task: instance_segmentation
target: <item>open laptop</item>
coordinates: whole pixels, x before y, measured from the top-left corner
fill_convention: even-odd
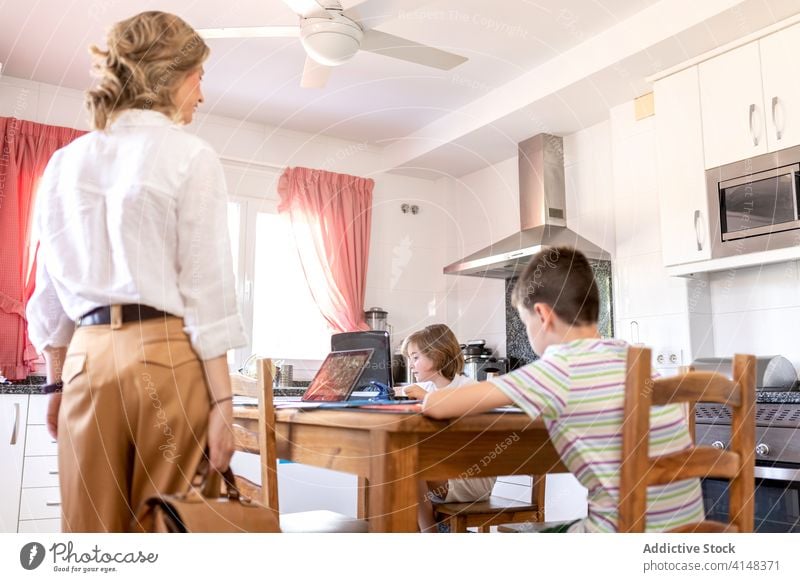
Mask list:
[[[326,358],[309,386],[301,398],[301,402],[338,402],[347,400],[356,387],[358,382],[371,358],[374,350],[370,349],[343,350],[330,352]]]
[[[275,398],[275,407],[280,408],[314,408],[326,403],[346,402],[358,385],[359,380],[368,364],[373,353],[374,349],[357,349],[331,351],[325,359],[308,387],[300,398]]]
[[[358,385],[359,380],[373,354],[373,348],[366,349],[334,351],[328,355],[306,391],[300,400],[292,402],[280,401],[275,402],[275,408],[298,408],[303,409],[326,408],[352,408],[364,406],[376,406],[397,405],[393,400],[379,401],[364,397],[349,399]]]
[[[385,331],[368,330],[370,331],[344,332],[331,335],[331,351],[373,349],[373,354],[359,379],[351,399],[358,398],[369,398],[375,395],[379,385],[385,386],[384,391],[393,394],[390,339],[389,333]]]

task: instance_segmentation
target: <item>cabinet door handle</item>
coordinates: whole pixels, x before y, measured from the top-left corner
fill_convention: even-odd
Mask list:
[[[755,104],[750,104],[749,109],[749,127],[754,147],[758,145],[758,138],[754,130],[754,117],[756,106]]]
[[[777,96],[773,96],[771,106],[772,120],[773,124],[775,128],[776,138],[777,140],[781,140],[782,136],[782,131],[778,128],[777,117],[776,112],[779,100]]]
[[[694,210],[694,226],[695,230],[696,238],[697,251],[702,251],[703,249],[702,241],[700,235],[699,223],[701,215],[700,210]]]
[[[14,403],[14,421],[10,441],[10,445],[15,445],[17,442],[19,430],[20,412],[20,403]]]
[[[48,474],[51,475],[58,475],[59,473],[59,471],[57,470],[53,471],[49,471]]]
[[[635,345],[639,345],[639,325],[638,321],[633,320],[630,324],[631,332],[631,343]]]
[[[49,507],[56,507],[61,505],[60,501],[48,501],[44,504]]]

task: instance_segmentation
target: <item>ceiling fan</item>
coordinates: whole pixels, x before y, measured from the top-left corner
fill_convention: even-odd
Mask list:
[[[344,11],[339,0],[281,0],[299,15],[299,25],[204,29],[197,30],[205,38],[299,37],[307,55],[300,85],[305,88],[320,88],[325,86],[332,68],[350,60],[359,50],[363,50],[443,70],[449,70],[465,62],[467,58],[373,29],[382,22],[395,17],[398,11],[392,7],[392,0],[367,0]],[[403,0],[400,5],[407,12],[431,0]]]

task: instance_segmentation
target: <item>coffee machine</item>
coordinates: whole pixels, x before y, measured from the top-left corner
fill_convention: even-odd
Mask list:
[[[471,340],[461,346],[465,361],[464,372],[465,375],[476,381],[483,381],[492,375],[497,376],[502,375],[508,372],[508,359],[494,356],[492,350],[486,347],[486,341],[482,340]]]

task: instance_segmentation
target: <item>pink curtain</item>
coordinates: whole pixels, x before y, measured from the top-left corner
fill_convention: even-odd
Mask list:
[[[298,167],[286,169],[280,179],[278,189],[281,199],[278,209],[280,213],[287,213],[290,219],[300,258],[311,293],[322,314],[335,331],[344,332],[369,329],[364,320],[364,305],[371,225],[373,180],[319,170]]]
[[[68,128],[51,126],[12,118],[0,117],[0,373],[10,379],[24,379],[32,370],[37,354],[28,340],[25,313],[26,304],[33,291],[35,275],[35,258],[30,257],[32,213],[35,201],[35,186],[52,154],[85,132]]]

